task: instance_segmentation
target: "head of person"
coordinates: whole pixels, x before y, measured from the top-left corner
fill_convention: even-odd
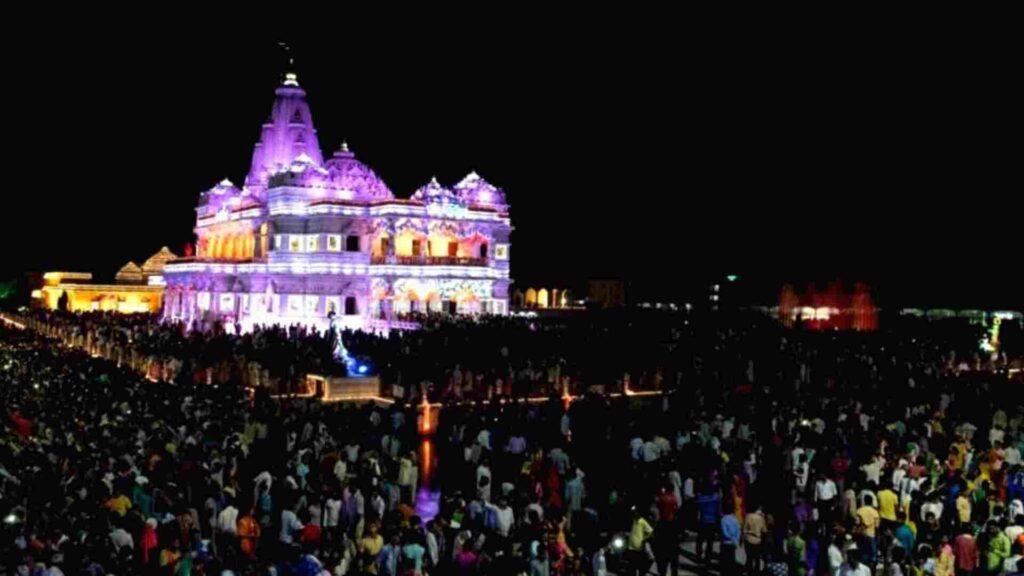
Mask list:
[[[847,562],[851,568],[855,570],[859,567],[861,559],[861,552],[856,548],[850,548],[847,553]]]

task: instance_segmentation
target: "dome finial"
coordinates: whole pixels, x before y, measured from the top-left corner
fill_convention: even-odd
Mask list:
[[[350,150],[346,140],[343,140],[342,144],[341,145],[341,151],[344,152],[350,152]]]

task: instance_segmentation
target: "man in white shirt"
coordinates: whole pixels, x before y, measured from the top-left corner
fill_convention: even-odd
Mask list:
[[[371,510],[374,514],[374,518],[378,520],[383,520],[387,506],[383,496],[378,491],[374,490],[371,494],[370,503]]]
[[[867,566],[860,562],[860,551],[855,548],[851,548],[848,552],[848,561],[842,565],[839,571],[839,576],[872,576],[872,571]]]
[[[351,443],[346,445],[344,449],[346,454],[346,457],[349,463],[355,463],[358,461],[360,450],[360,445],[353,443]]]
[[[543,524],[544,518],[544,510],[540,502],[539,497],[536,501],[527,506],[526,511],[526,516],[529,521],[536,521]]]
[[[595,552],[592,557],[592,572],[593,576],[608,576],[606,556],[605,555],[605,549],[602,547]]]
[[[1018,538],[1024,531],[1024,526],[1022,526],[1024,518],[1018,516],[1013,519],[1013,523],[1005,528],[1004,532],[1012,544],[1016,544]]]
[[[130,550],[134,548],[134,542],[132,536],[122,527],[119,526],[111,532],[110,537],[116,551],[120,552],[122,549],[126,548]]]
[[[928,522],[927,521],[929,515],[933,515],[936,520],[941,521],[944,507],[942,502],[939,496],[932,496],[930,500],[921,506],[921,520]]]
[[[347,465],[344,459],[339,458],[335,464],[333,471],[333,473],[339,482],[345,482],[347,477]]]
[[[864,473],[869,484],[880,485],[881,481],[881,474],[885,464],[885,459],[879,455],[875,455],[877,456],[869,463],[862,466],[861,469]]]
[[[493,510],[497,518],[497,532],[503,537],[508,537],[514,524],[514,514],[512,509],[508,504],[506,499],[502,496],[499,500],[497,505],[489,503],[485,505],[490,509]]]
[[[859,421],[864,432],[868,431],[872,417],[866,413],[862,412],[859,417]]]
[[[1024,503],[1018,499],[1013,499],[1010,503],[1007,509],[1007,517],[1012,520],[1016,520],[1017,516],[1024,516]]]
[[[326,500],[325,505],[324,528],[330,530],[338,527],[340,519],[340,512],[343,500],[333,495]]]
[[[430,572],[433,572],[433,568],[437,567],[440,561],[441,556],[443,552],[440,548],[440,544],[438,536],[440,529],[433,519],[427,523],[426,537],[427,561],[427,566],[431,568]]]
[[[239,511],[230,500],[227,505],[217,516],[216,527],[218,534],[237,535],[237,522]]]
[[[814,488],[814,500],[818,513],[819,520],[826,525],[831,525],[834,514],[838,490],[834,481],[823,474],[819,473]]]
[[[804,495],[806,490],[809,478],[809,465],[803,455],[798,463],[793,470],[796,488],[799,494]]]
[[[281,527],[279,539],[282,544],[292,544],[294,541],[294,534],[305,527],[298,519],[294,511],[286,509],[281,513]]]
[[[479,433],[477,437],[476,443],[485,449],[489,451],[491,450],[490,439],[490,434],[488,430],[482,429]]]
[[[844,561],[843,553],[840,547],[834,542],[828,547],[828,559],[831,572],[829,573],[838,575]]]
[[[643,460],[645,464],[650,464],[657,461],[660,457],[660,450],[657,444],[653,440],[649,440],[643,444]]]
[[[919,491],[926,481],[926,477],[914,478],[908,475],[902,479],[899,494],[900,498],[899,503],[900,507],[908,509],[911,506],[913,493]]]
[[[1007,466],[1015,466],[1021,464],[1021,453],[1015,444],[1012,443],[1004,448],[1004,461]]]
[[[801,459],[806,453],[804,449],[799,446],[797,446],[792,449],[791,454],[791,469],[795,470],[799,464]]]
[[[993,427],[989,433],[989,443],[994,446],[997,442],[1002,443],[1005,438],[1005,433],[1002,429],[997,427]]]
[[[657,446],[659,450],[659,454],[663,457],[671,452],[671,445],[667,438],[660,436],[655,436],[653,441]]]
[[[643,456],[644,442],[640,437],[634,437],[630,442],[630,452],[634,460],[638,461],[642,460]]]
[[[892,486],[893,490],[899,492],[901,488],[903,479],[906,477],[908,464],[904,461],[901,460],[897,468],[893,473],[892,478]]]

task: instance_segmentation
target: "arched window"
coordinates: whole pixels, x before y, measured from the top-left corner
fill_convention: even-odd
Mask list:
[[[349,316],[358,314],[357,306],[357,302],[356,298],[352,296],[345,297],[345,315],[349,315]]]
[[[547,290],[543,288],[537,292],[537,306],[540,308],[549,308],[549,294]]]

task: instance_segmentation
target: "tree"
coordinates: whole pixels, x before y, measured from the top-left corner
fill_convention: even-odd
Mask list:
[[[6,281],[0,282],[0,300],[6,300],[12,298],[16,294],[17,290],[17,286],[15,280]]]

